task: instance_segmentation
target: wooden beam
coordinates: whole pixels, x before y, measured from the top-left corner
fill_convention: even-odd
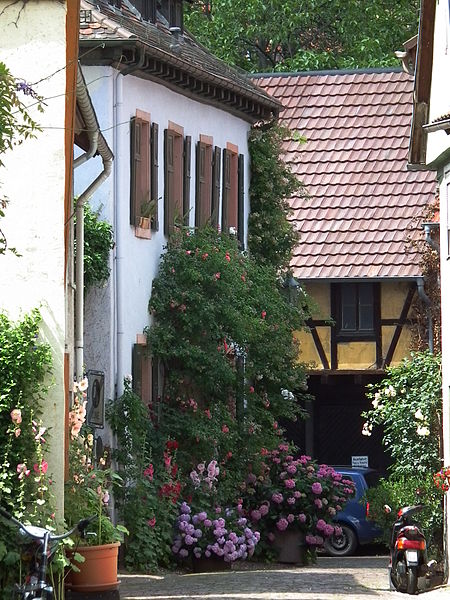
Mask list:
[[[391,362],[399,339],[404,325],[405,325],[407,318],[412,302],[413,298],[415,294],[416,288],[415,284],[411,284],[409,289],[395,330],[387,353],[382,365],[383,368],[389,366]]]

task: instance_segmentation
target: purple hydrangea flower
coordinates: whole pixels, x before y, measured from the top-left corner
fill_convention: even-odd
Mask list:
[[[277,521],[276,525],[279,531],[283,531],[287,529],[289,523],[288,522],[285,518],[281,518]]]
[[[312,484],[311,489],[313,493],[317,495],[322,493],[322,487],[320,483],[318,482],[316,482]]]

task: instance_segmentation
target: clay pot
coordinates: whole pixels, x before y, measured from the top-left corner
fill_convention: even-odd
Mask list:
[[[69,555],[74,553],[68,553],[69,558],[78,568],[80,572],[71,571],[67,580],[66,588],[78,592],[98,592],[118,589],[119,583],[117,578],[118,558],[118,550],[121,542],[114,543],[96,546],[80,546],[74,551],[84,556],[85,560],[83,563],[78,563]]]

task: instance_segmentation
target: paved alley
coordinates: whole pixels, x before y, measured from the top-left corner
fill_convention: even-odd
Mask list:
[[[232,571],[216,573],[198,574],[181,574],[171,573],[161,576],[121,574],[121,600],[180,600],[184,599],[205,600],[367,600],[387,599],[398,600],[409,596],[389,591],[387,576],[388,557],[368,557],[333,558],[320,557],[316,565],[296,568],[270,565],[235,565]],[[420,593],[423,600],[443,600],[450,597],[450,591],[442,587]]]

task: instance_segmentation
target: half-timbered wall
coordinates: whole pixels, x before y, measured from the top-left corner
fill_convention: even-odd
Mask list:
[[[307,282],[304,287],[315,303],[314,311],[307,331],[297,332],[296,336],[300,343],[300,360],[310,365],[311,370],[337,370],[348,371],[373,369],[378,370],[390,365],[398,364],[410,352],[411,331],[409,325],[412,319],[411,306],[416,290],[415,281],[373,281],[373,319],[370,324],[370,331],[359,329],[357,324],[354,331],[342,331],[341,312],[339,300],[339,284],[327,282]],[[363,306],[358,313],[363,315]]]

